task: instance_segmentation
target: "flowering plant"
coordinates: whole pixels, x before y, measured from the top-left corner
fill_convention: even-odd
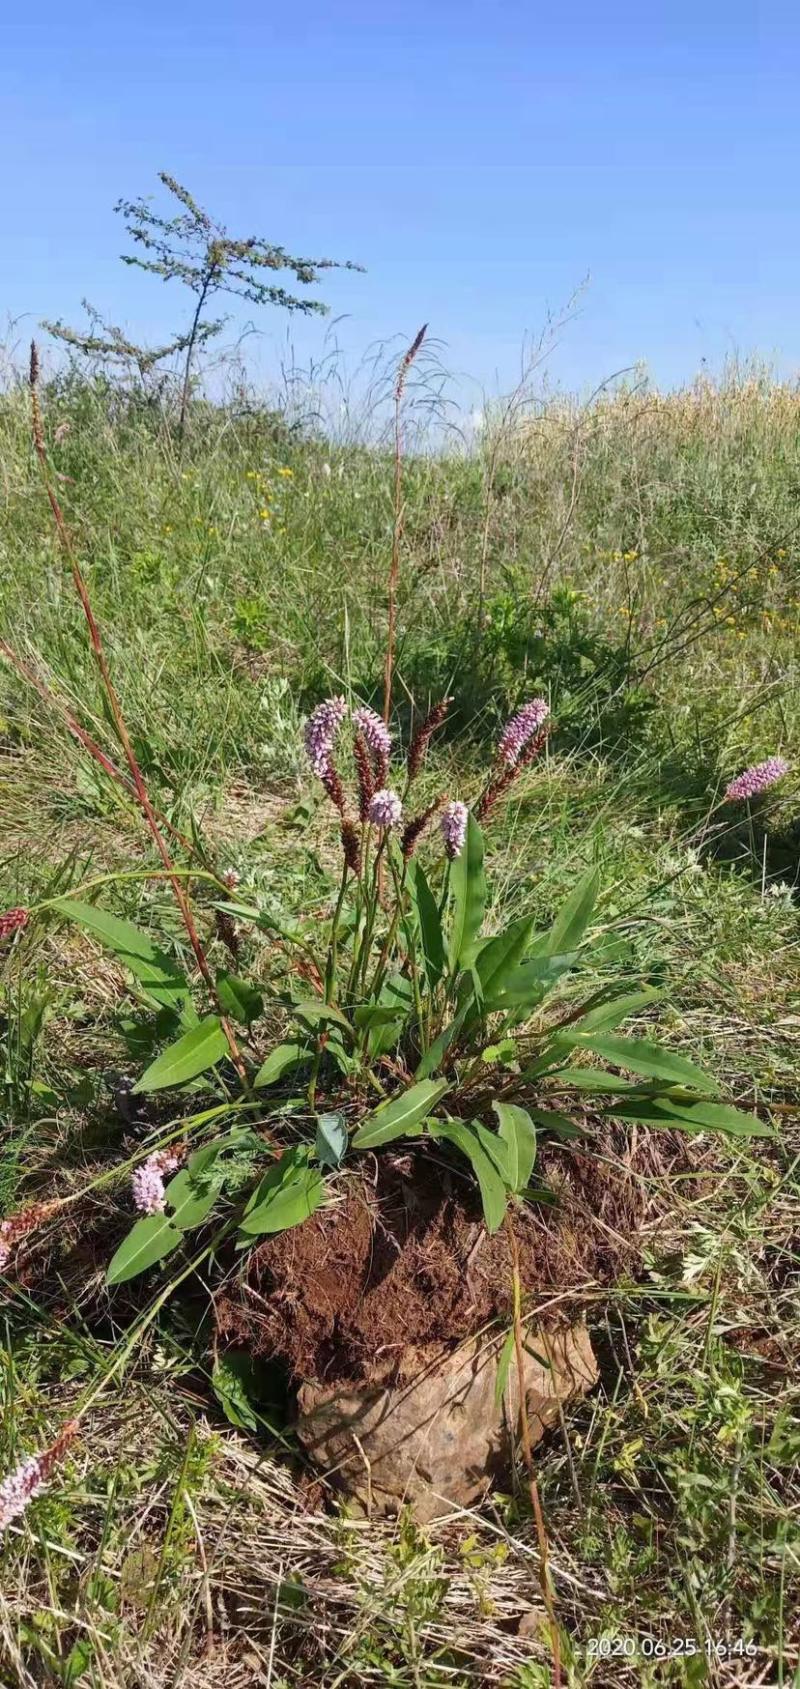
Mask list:
[[[558,987],[592,963],[592,922],[600,887],[596,868],[579,879],[549,929],[536,934],[532,917],[523,912],[498,933],[484,933],[487,898],[483,829],[502,797],[544,748],[550,724],[547,702],[534,698],[505,725],[483,789],[472,806],[445,791],[417,808],[413,789],[449,700],[430,711],[399,765],[391,732],[375,711],[337,696],[318,705],[305,725],[306,756],[337,818],[341,880],[328,919],[283,924],[251,900],[235,874],[196,873],[212,885],[217,936],[237,958],[242,930],[248,923],[276,938],[287,973],[275,1000],[289,1023],[285,1038],[264,1053],[259,1027],[264,1011],[263,994],[238,974],[220,968],[212,979],[214,1009],[198,1013],[191,983],[170,954],[135,927],[71,896],[50,900],[58,913],[85,926],[123,962],[169,1039],[133,1085],[134,1095],[214,1093],[213,1106],[179,1118],[133,1172],[131,1199],[140,1216],[112,1258],[109,1281],[127,1280],[170,1253],[219,1207],[224,1235],[236,1230],[242,1244],[301,1223],[326,1199],[328,1182],[347,1156],[411,1138],[467,1161],[477,1183],[488,1228],[500,1226],[510,1199],[552,1198],[533,1178],[538,1138],[583,1136],[575,1116],[590,1098],[595,1116],[663,1128],[765,1136],[768,1126],[718,1100],[716,1083],[696,1065],[647,1038],[626,1036],[618,1030],[627,1019],[650,1009],[659,993],[629,976],[566,1005]],[[2,930],[16,941],[26,922],[13,910]],[[4,1252],[30,1229],[13,1216]]]

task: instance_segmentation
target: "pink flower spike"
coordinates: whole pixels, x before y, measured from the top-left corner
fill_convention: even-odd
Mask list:
[[[67,1423],[58,1439],[47,1449],[22,1461],[17,1468],[0,1483],[0,1532],[4,1531],[12,1521],[23,1513],[31,1500],[44,1488],[56,1464],[78,1431],[78,1421],[72,1420]]]
[[[391,755],[392,745],[390,732],[385,724],[375,711],[365,705],[353,711],[353,722],[362,735],[374,760],[381,765],[387,763]]]
[[[30,915],[26,909],[20,907],[10,909],[0,915],[0,943],[6,939],[24,928],[28,921]]]
[[[383,829],[398,828],[402,819],[402,803],[400,797],[388,788],[381,788],[372,798],[369,806],[368,819],[374,825]]]
[[[186,1144],[180,1143],[169,1149],[151,1154],[133,1173],[131,1182],[134,1204],[139,1211],[149,1215],[164,1212],[166,1195],[163,1174],[175,1171],[185,1158]]]
[[[467,806],[458,799],[447,804],[440,821],[440,827],[447,857],[452,861],[459,855],[465,843],[468,819]]]
[[[305,726],[305,748],[314,773],[321,779],[330,771],[334,739],[347,713],[347,706],[343,695],[323,701],[312,713]]]
[[[550,708],[545,698],[537,698],[530,701],[509,720],[498,743],[497,756],[509,767],[515,766],[522,751],[550,714]]]
[[[724,798],[729,801],[746,800],[767,790],[788,772],[789,764],[784,758],[773,756],[761,763],[751,766],[730,782],[725,791]]]

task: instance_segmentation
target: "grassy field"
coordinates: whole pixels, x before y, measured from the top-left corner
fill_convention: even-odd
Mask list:
[[[657,1017],[673,1048],[704,1063],[737,1102],[776,1124],[774,1141],[706,1143],[689,1174],[677,1159],[645,1178],[646,1215],[639,1247],[614,1288],[580,1287],[602,1368],[601,1387],[568,1413],[536,1458],[569,1684],[800,1684],[800,1451],[799,794],[800,394],[750,370],[664,397],[641,383],[583,406],[521,394],[491,412],[475,446],[425,436],[427,386],[410,388],[395,705],[404,732],[447,690],[456,702],[428,778],[467,792],[500,720],[533,692],[549,696],[557,725],[545,757],[520,783],[491,836],[494,923],[530,904],[546,919],[583,865],[602,867],[601,923],[631,946],[637,970],[665,986]],[[136,1351],[102,1391],[57,1479],[4,1540],[0,1581],[0,1682],[102,1686],[493,1685],[533,1689],[552,1680],[525,1486],[445,1525],[367,1521],[327,1507],[300,1468],[290,1433],[228,1423],[208,1379],[213,1363],[196,1303],[167,1304]],[[245,400],[220,408],[197,404],[184,451],[155,406],[71,377],[45,391],[45,433],[59,488],[151,798],[180,830],[201,824],[218,863],[287,916],[333,900],[324,816],[303,767],[302,718],[332,690],[380,700],[393,511],[391,453],[380,443],[335,438]],[[83,753],[65,723],[70,711],[108,752],[114,737],[34,459],[25,387],[11,383],[0,399],[0,635],[49,690],[49,702],[0,662],[0,909],[32,903],[82,879],[154,866],[137,810]],[[111,1099],[137,1061],[119,1033],[122,979],[91,941],[55,921],[37,923],[0,957],[3,1103],[0,1210],[71,1189],[126,1159],[132,1140]],[[55,1244],[47,1275],[3,1281],[2,1470],[52,1439],[72,1408],[123,1356],[129,1309],[102,1289],[103,1253],[74,1230]],[[105,906],[177,935],[178,921],[162,883],[138,877],[113,885]],[[743,767],[779,751],[793,771],[751,811],[722,803],[723,786]],[[113,1182],[101,1223],[115,1226]]]

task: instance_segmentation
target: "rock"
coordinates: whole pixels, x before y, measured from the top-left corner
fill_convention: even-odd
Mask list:
[[[512,1457],[511,1425],[517,1426],[519,1403],[517,1368],[513,1355],[503,1403],[496,1403],[496,1379],[503,1338],[493,1333],[476,1336],[453,1351],[431,1346],[407,1348],[376,1366],[365,1384],[303,1385],[298,1394],[298,1434],[311,1459],[327,1478],[369,1513],[395,1513],[405,1503],[411,1504],[424,1522],[480,1501],[494,1482],[508,1482]],[[597,1381],[598,1369],[585,1324],[526,1330],[525,1382],[531,1441],[536,1443],[558,1419],[558,1404],[586,1393]]]

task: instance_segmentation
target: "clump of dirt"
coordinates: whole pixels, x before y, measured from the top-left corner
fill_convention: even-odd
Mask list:
[[[473,1184],[435,1152],[416,1150],[406,1154],[383,1152],[340,1178],[337,1201],[294,1230],[272,1237],[250,1255],[241,1280],[217,1299],[216,1318],[221,1337],[248,1345],[255,1354],[281,1358],[297,1380],[364,1380],[409,1345],[454,1344],[475,1334],[493,1319],[508,1319],[511,1307],[510,1243],[504,1230],[488,1235]],[[636,1272],[641,1264],[640,1231],[650,1204],[651,1181],[677,1165],[687,1168],[687,1140],[675,1135],[629,1137],[611,1128],[599,1143],[547,1146],[537,1164],[537,1174],[558,1197],[557,1205],[516,1205],[512,1216],[524,1288],[543,1299],[571,1292],[558,1313],[579,1312],[580,1292]]]

